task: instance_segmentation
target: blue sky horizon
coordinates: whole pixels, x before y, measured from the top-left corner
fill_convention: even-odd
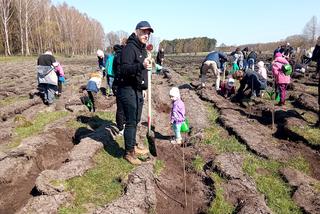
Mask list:
[[[320,18],[320,0],[309,0],[302,2],[296,2],[288,0],[279,1],[275,0],[264,1],[260,0],[226,1],[199,0],[195,2],[188,2],[180,0],[171,1],[167,0],[157,1],[140,1],[120,0],[108,2],[100,0],[52,0],[53,4],[61,4],[65,2],[70,6],[74,7],[82,13],[86,13],[90,17],[99,21],[104,28],[105,32],[116,31],[122,30],[129,33],[133,32],[136,25],[139,21],[144,20],[148,21],[154,29],[154,36],[163,39],[169,40],[181,38],[203,37],[216,38],[218,46],[222,43],[229,45],[239,45],[255,43],[262,43],[280,41],[291,35],[302,34],[303,29],[307,22],[314,16]]]

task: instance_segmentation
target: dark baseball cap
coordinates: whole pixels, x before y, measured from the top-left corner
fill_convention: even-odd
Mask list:
[[[144,21],[139,22],[136,26],[136,30],[139,29],[149,29],[153,34],[154,31],[149,23],[150,22]]]

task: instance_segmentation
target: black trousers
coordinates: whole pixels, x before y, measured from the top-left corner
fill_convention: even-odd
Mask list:
[[[119,87],[117,92],[117,96],[119,99],[124,111],[125,121],[124,139],[125,143],[125,151],[128,152],[133,150],[135,145],[136,145],[136,138],[137,124],[140,122],[144,100],[143,99],[142,91],[140,91],[136,90],[129,86],[125,86],[127,87]]]

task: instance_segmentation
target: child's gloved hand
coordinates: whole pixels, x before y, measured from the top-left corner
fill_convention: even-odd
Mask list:
[[[59,78],[58,76],[58,81],[64,83],[65,81],[65,77],[61,76]]]

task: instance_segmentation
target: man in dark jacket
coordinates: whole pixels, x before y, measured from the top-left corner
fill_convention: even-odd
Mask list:
[[[55,72],[54,69],[53,65],[56,61],[51,51],[48,50],[43,54],[38,57],[37,64],[37,71],[38,87],[40,92],[44,94],[43,99],[45,104],[50,105],[54,102],[55,93],[57,90],[58,81],[58,77]]]
[[[201,86],[204,87],[205,87],[206,78],[206,74],[209,69],[211,69],[216,77],[216,85],[215,83],[216,90],[219,90],[220,88],[220,70],[223,66],[223,63],[227,61],[227,57],[224,53],[220,52],[212,52],[208,54],[203,62],[200,70],[201,76]]]
[[[156,61],[157,64],[162,65],[162,64],[164,60],[164,49],[163,48],[159,48],[159,50],[157,54]]]
[[[317,41],[314,51],[313,51],[311,59],[316,62],[317,62],[317,67],[316,72],[319,73],[318,75],[319,75],[318,92],[318,103],[319,107],[318,114],[318,121],[316,125],[320,127],[320,35],[317,40]]]
[[[120,80],[118,84],[118,88],[117,95],[123,107],[126,121],[125,124],[124,136],[125,146],[125,159],[132,164],[138,165],[142,162],[136,157],[135,153],[143,153],[147,152],[147,149],[139,149],[136,145],[136,138],[137,124],[140,122],[143,104],[144,100],[143,91],[147,89],[148,85],[147,73],[149,68],[151,70],[151,61],[147,58],[146,45],[153,30],[147,21],[142,21],[137,24],[135,32],[130,35],[128,39],[127,44],[122,50],[120,72]]]

